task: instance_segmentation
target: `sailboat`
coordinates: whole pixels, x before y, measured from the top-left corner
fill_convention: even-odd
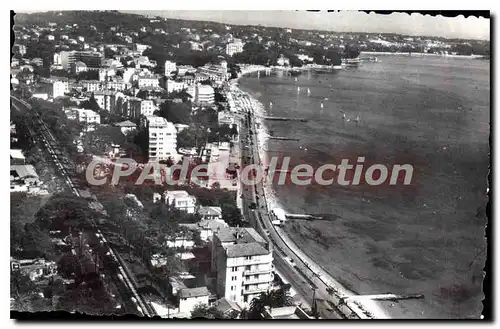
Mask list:
[[[294,80],[295,80],[296,83],[298,80],[296,76]]]
[[[320,107],[323,108],[324,106],[323,102],[322,101]]]
[[[269,107],[272,107],[273,105],[273,103],[271,101],[269,104]]]
[[[297,92],[300,92],[300,87],[297,87]]]
[[[311,94],[309,87],[307,90],[307,94],[310,95],[310,92]]]

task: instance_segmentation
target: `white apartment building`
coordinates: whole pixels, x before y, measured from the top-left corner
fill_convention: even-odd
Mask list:
[[[166,88],[168,93],[176,92],[177,91],[179,92],[186,88],[188,86],[182,81],[178,82],[178,81],[171,80],[167,80],[166,83]]]
[[[120,92],[116,91],[106,90],[99,90],[95,92],[94,93],[94,97],[96,101],[100,108],[110,112],[113,113],[115,112],[117,106],[117,102],[119,98],[124,98],[124,94]]]
[[[140,114],[144,116],[153,116],[153,114],[157,109],[157,107],[155,105],[153,100],[148,100],[150,99],[146,100],[142,100],[141,103],[140,110]]]
[[[187,191],[181,190],[177,190],[173,191],[164,191],[163,196],[165,203],[170,205],[177,209],[185,211],[188,213],[195,213],[197,200],[194,196],[189,195]],[[153,197],[153,202],[158,202],[161,198],[161,194],[155,193]]]
[[[75,109],[78,113],[77,117],[80,122],[83,122],[87,124],[100,124],[101,119],[99,114],[89,109]]]
[[[102,90],[102,86],[100,82],[97,80],[81,80],[80,82],[85,90],[89,92],[95,92],[101,90]]]
[[[227,44],[226,47],[226,54],[230,56],[233,56],[233,54],[243,52],[243,44],[241,40],[237,39],[234,40],[234,41]]]
[[[197,287],[195,288],[185,288],[180,290],[179,295],[179,312],[181,313],[190,314],[194,309],[197,304],[201,304],[208,305],[209,303],[209,299],[210,293],[206,287]]]
[[[107,89],[114,90],[119,90],[121,91],[126,89],[126,85],[124,81],[122,80],[115,80],[113,81],[108,81],[106,84]]]
[[[69,90],[69,86],[68,81],[56,80],[55,82],[54,80],[52,84],[53,88],[53,92],[52,97],[55,98],[64,96],[65,92],[68,92]]]
[[[210,85],[206,85],[196,84],[197,85],[190,86],[187,88],[187,92],[193,97],[194,103],[201,105],[210,105],[214,103],[214,95],[215,97],[214,89]]]
[[[128,102],[128,106],[129,110],[128,115],[133,118],[139,118],[142,116],[153,116],[155,111],[157,110],[157,106],[155,105],[153,100],[148,100],[150,99],[144,100],[139,98],[133,97],[135,98],[129,98]]]
[[[152,87],[159,87],[159,80],[157,77],[153,76],[139,76],[138,81],[138,86],[139,88]]]
[[[231,227],[227,228],[220,228],[214,235],[212,241],[212,270],[216,272],[217,276],[216,290],[219,298],[225,297],[227,299],[234,302],[243,307],[248,307],[252,299],[257,297],[262,293],[267,292],[273,279],[273,249],[272,245],[267,243],[253,228],[240,228]]]
[[[153,116],[146,116],[146,120],[149,137],[149,161],[153,162],[163,160],[177,156],[177,131],[173,123],[167,121],[165,118]]]
[[[171,61],[167,60],[164,67],[165,69],[165,75],[168,76],[173,72],[177,70],[177,66],[176,63]]]
[[[99,114],[89,109],[74,108],[71,108],[64,110],[65,113],[69,120],[77,120],[81,122],[91,126],[100,124],[101,120],[101,118]],[[91,127],[87,127],[87,131],[90,131],[94,129]]]

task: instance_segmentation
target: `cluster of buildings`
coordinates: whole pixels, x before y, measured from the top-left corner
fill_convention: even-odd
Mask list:
[[[40,179],[33,165],[26,163],[26,159],[22,150],[14,147],[19,142],[15,125],[11,123],[11,127],[10,138],[11,142],[10,157],[10,192],[22,192],[30,194],[45,194],[49,193],[43,188],[43,183]]]
[[[248,308],[253,299],[275,288],[273,284],[274,275],[273,256],[273,246],[265,240],[252,228],[231,227],[223,220],[221,208],[212,206],[199,206],[195,197],[183,190],[166,191],[162,194],[154,193],[153,202],[163,202],[179,210],[194,214],[200,214],[200,222],[185,224],[180,224],[183,229],[183,233],[169,239],[171,247],[183,248],[184,252],[179,254],[179,258],[194,266],[188,266],[193,273],[182,273],[170,279],[170,285],[172,289],[172,295],[176,297],[178,302],[178,308],[170,311],[170,316],[188,316],[197,304],[202,304],[220,306],[236,311],[240,311],[244,308]],[[192,240],[193,232],[198,232],[202,242],[204,251],[195,248],[195,244]],[[155,255],[151,262],[156,266],[168,266],[159,255]],[[199,274],[203,274],[203,278],[199,280]]]

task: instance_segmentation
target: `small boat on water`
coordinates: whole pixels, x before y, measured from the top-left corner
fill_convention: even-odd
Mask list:
[[[310,95],[311,93],[309,87],[307,90],[307,94]]]
[[[297,90],[297,92],[300,92],[300,87],[298,85]]]
[[[288,72],[290,72],[290,75],[295,77],[299,76],[302,72],[302,71],[296,69],[292,69]]]
[[[323,108],[324,106],[323,102],[321,102],[320,107]]]
[[[359,57],[357,58],[346,58],[342,59],[342,66],[347,67],[358,67],[361,61],[360,61]]]

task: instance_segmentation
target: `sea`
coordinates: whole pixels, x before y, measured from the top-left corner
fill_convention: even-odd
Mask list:
[[[422,294],[424,298],[379,303],[392,318],[450,319],[461,318],[479,318],[482,310],[482,287],[487,242],[485,238],[487,187],[490,159],[490,62],[485,60],[436,57],[380,56],[378,62],[365,62],[358,67],[322,73],[305,71],[298,77],[290,76],[286,71],[260,72],[244,76],[239,80],[240,88],[252,95],[259,106],[259,115],[302,118],[308,122],[260,120],[261,159],[290,157],[290,167],[296,164],[310,164],[314,169],[324,164],[339,164],[341,159],[350,159],[350,164],[357,164],[358,157],[364,157],[364,165],[383,164],[390,170],[395,165],[411,164],[413,171],[410,184],[383,185],[375,186],[364,184],[343,186],[335,182],[327,186],[316,184],[304,186],[270,184],[267,192],[272,207],[279,207],[290,213],[322,215],[322,220],[289,220],[283,229],[299,247],[345,287],[358,294]],[[274,140],[271,136],[295,138],[300,141]]]

